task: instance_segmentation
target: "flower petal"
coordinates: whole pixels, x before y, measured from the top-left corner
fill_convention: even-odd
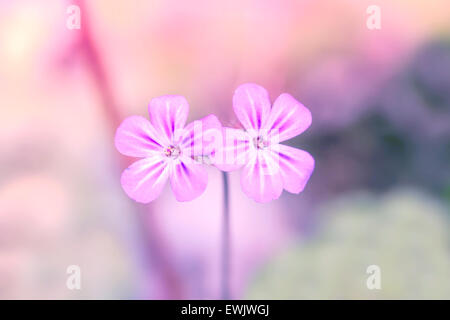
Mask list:
[[[180,135],[180,146],[184,155],[191,156],[207,156],[221,148],[222,144],[222,126],[218,119],[215,115],[209,115],[199,120],[193,121],[183,129]],[[175,136],[178,136],[177,132]]]
[[[270,152],[271,151],[260,150],[258,151],[251,151],[251,158],[247,165],[244,168],[241,177],[241,185],[244,193],[251,198],[258,202],[267,202],[279,198],[283,189],[283,184],[279,166],[274,160]]]
[[[279,161],[284,189],[289,192],[298,194],[298,193],[302,192],[314,169],[315,163],[314,159],[307,151],[279,144]]]
[[[158,156],[153,157],[140,160],[134,163],[129,167],[123,171],[121,178],[121,183],[124,190],[128,196],[138,202],[145,203],[149,203],[158,197],[162,191],[167,181],[169,171],[165,161],[162,157]]]
[[[149,121],[143,117],[139,116],[130,116],[123,121],[117,130],[115,136],[115,146],[119,152],[125,155],[135,157],[147,157],[153,154],[154,152],[162,149],[160,138]]]
[[[267,91],[259,85],[248,83],[249,84],[244,84],[238,87],[235,92],[233,98],[233,108],[237,117],[246,130],[250,130],[257,131],[262,128],[268,117],[270,112],[270,100]]]
[[[176,199],[179,201],[190,201],[200,196],[205,190],[207,185],[208,177],[206,169],[200,164],[190,159],[191,158],[180,157],[178,161],[173,161],[171,165],[170,178],[170,183]]]
[[[171,145],[173,142],[174,131],[183,129],[187,118],[189,110],[189,106],[187,101],[183,96],[166,95],[151,100],[149,107],[150,120],[155,128],[164,139],[165,146]]]
[[[268,130],[269,134],[271,140],[276,140],[276,142],[281,142],[294,137],[302,133],[310,126],[312,119],[310,111],[304,106],[289,94],[285,93],[279,96],[274,103],[267,122],[264,129]]]
[[[225,127],[227,128],[223,128],[223,142],[221,148],[216,149],[212,156],[213,161],[212,162],[216,167],[223,171],[231,171],[239,169],[249,161],[250,140],[251,138],[249,134],[243,130]]]

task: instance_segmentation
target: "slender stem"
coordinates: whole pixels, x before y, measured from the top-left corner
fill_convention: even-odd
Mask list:
[[[222,299],[226,300],[230,299],[230,235],[230,225],[229,202],[229,193],[228,174],[225,172],[223,172],[223,218],[222,241],[222,273],[221,277],[222,295]]]
[[[135,204],[135,210],[139,225],[143,227],[144,244],[146,252],[144,252],[145,257],[149,260],[145,262],[150,265],[156,262],[159,272],[168,291],[162,297],[172,299],[179,299],[183,298],[182,283],[180,278],[172,264],[167,252],[164,240],[161,236],[158,225],[157,217],[154,216],[147,206],[139,205]],[[101,97],[102,101],[101,105],[103,108],[112,128],[117,128],[121,120],[120,112],[112,86],[107,74],[102,58],[93,38],[90,21],[89,9],[86,5],[87,1],[81,0],[74,1],[80,8],[83,16],[82,27],[80,31],[80,47],[86,59],[87,64]],[[121,164],[125,167],[130,164],[129,159],[121,157]]]

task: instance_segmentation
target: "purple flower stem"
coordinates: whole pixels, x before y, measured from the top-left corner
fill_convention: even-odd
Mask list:
[[[221,285],[221,289],[222,299],[226,300],[230,299],[230,223],[229,200],[229,190],[228,175],[226,172],[222,172],[223,180],[223,210],[222,233],[222,254]]]
[[[102,103],[100,104],[103,108],[106,116],[112,128],[116,128],[120,124],[121,118],[120,112],[108,77],[100,54],[96,46],[93,38],[91,29],[89,11],[83,0],[74,1],[80,7],[83,17],[79,38],[79,48],[86,59],[86,63],[97,87]],[[148,207],[136,205],[136,216],[143,228],[143,234],[145,241],[145,250],[150,252],[144,252],[148,261],[149,266],[156,261],[159,273],[166,287],[167,292],[165,293],[164,298],[173,299],[183,299],[181,281],[167,254],[167,251],[164,240],[160,235],[157,218],[153,216]],[[120,161],[122,166],[125,167],[129,165],[129,161],[121,156]],[[145,215],[149,215],[149,219],[144,219]]]

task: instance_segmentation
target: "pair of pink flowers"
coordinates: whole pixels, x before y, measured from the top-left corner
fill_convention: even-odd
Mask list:
[[[314,168],[314,159],[308,152],[278,143],[299,135],[311,125],[311,112],[289,94],[282,94],[277,98],[272,107],[267,91],[262,87],[255,84],[243,84],[236,90],[233,99],[233,109],[244,129],[223,128],[216,116],[212,115],[185,125],[189,109],[186,99],[180,96],[164,96],[152,99],[149,106],[150,122],[142,116],[132,116],[125,119],[116,132],[115,141],[116,148],[124,155],[142,158],[125,169],[121,177],[121,184],[128,196],[138,202],[147,203],[157,198],[161,193],[168,179],[176,199],[180,201],[190,201],[201,195],[206,189],[208,177],[204,165],[205,160],[224,171],[236,170],[242,167],[241,184],[244,193],[257,202],[266,202],[279,198],[283,189],[292,193],[298,193],[303,190]]]

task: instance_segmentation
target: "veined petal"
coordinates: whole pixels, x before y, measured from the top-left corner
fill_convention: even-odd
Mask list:
[[[278,150],[280,170],[282,176],[284,189],[289,192],[298,194],[298,193],[302,192],[314,169],[315,162],[313,157],[306,151],[280,144]]]
[[[179,160],[171,162],[170,179],[170,183],[176,199],[179,201],[190,201],[200,196],[206,189],[208,178],[207,172],[203,165],[193,161],[190,158],[180,157]]]
[[[192,122],[183,129],[179,135],[181,137],[176,139],[180,141],[180,146],[184,155],[191,156],[209,156],[209,155],[222,147],[222,126],[218,119],[215,115],[211,115]],[[175,136],[178,136],[177,132]]]
[[[283,189],[283,183],[279,167],[272,155],[269,151],[261,150],[257,151],[253,150],[251,153],[251,158],[244,168],[241,175],[241,185],[244,193],[257,202],[267,202],[279,198]]]
[[[152,155],[154,151],[158,151],[162,149],[160,138],[154,128],[148,120],[140,116],[130,116],[123,121],[117,130],[115,136],[115,146],[119,152],[125,155],[135,157],[147,157]]]
[[[164,158],[157,156],[139,160],[123,171],[121,178],[121,183],[124,190],[128,196],[138,202],[145,203],[149,203],[158,197],[162,191],[167,181],[169,171]]]
[[[270,113],[270,101],[268,93],[263,87],[255,84],[247,83],[249,84],[244,84],[238,87],[235,92],[233,98],[233,108],[237,117],[245,129],[256,131],[263,127]]]
[[[189,106],[187,101],[183,96],[165,95],[151,100],[149,107],[150,121],[158,132],[164,139],[164,143],[167,145],[173,144],[174,131],[184,128],[189,110]]]
[[[305,131],[310,125],[312,120],[311,113],[309,110],[289,94],[285,93],[279,96],[274,103],[266,124],[264,129],[268,131],[270,139],[279,142],[285,141],[298,135]]]
[[[223,128],[223,140],[221,149],[216,149],[212,156],[212,163],[218,168],[223,171],[231,171],[239,169],[249,161],[249,152],[251,145],[251,139],[250,135],[243,130],[231,128],[225,127],[227,128]]]

